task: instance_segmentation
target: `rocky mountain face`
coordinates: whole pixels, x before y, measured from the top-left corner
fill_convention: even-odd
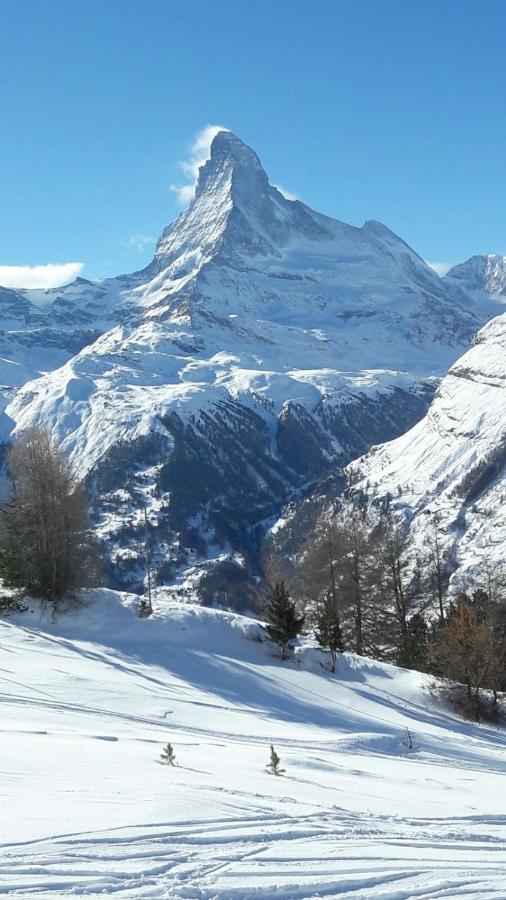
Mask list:
[[[473,256],[465,262],[450,269],[445,277],[450,282],[458,284],[468,291],[480,294],[485,290],[490,295],[498,299],[506,298],[506,257],[494,254]]]
[[[452,575],[450,586],[454,593],[471,585],[486,586],[489,578],[503,567],[506,530],[506,313],[495,318],[480,330],[469,349],[450,369],[437,391],[426,416],[406,433],[394,440],[372,449],[363,457],[350,464],[345,473],[347,479],[335,493],[347,497],[345,504],[357,495],[368,500],[374,521],[374,509],[383,508],[387,500],[391,509],[404,518],[412,541],[413,555],[422,557],[437,524],[441,547]],[[320,502],[319,513],[328,506],[328,494]],[[302,519],[303,510],[296,510],[295,515]]]
[[[5,410],[4,434],[40,423],[54,434],[91,490],[98,529],[108,545],[110,581],[140,589],[143,575],[141,537],[146,507],[159,580],[190,587],[203,577],[201,588],[206,598],[230,596],[254,568],[262,529],[287,500],[305,493],[309,485],[362,454],[372,445],[403,433],[424,415],[438,382],[481,325],[501,308],[498,293],[454,273],[441,280],[405,242],[377,221],[358,228],[321,215],[299,201],[289,201],[270,184],[255,153],[230,132],[220,132],[213,140],[209,159],[201,168],[193,202],[160,237],[152,263],[139,273],[94,283],[82,279],[52,292],[1,291]]]

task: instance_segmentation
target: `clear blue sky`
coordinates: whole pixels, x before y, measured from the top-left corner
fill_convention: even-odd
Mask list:
[[[506,3],[501,0],[204,0],[0,0],[0,264],[30,265],[83,260],[90,278],[132,270],[149,259],[153,248],[132,235],[156,236],[178,211],[177,196],[169,187],[184,180],[177,163],[187,157],[194,135],[209,122],[227,126],[256,149],[273,183],[279,183],[319,210],[357,225],[370,217],[385,222],[428,260],[456,262],[478,252],[506,252],[506,113]]]

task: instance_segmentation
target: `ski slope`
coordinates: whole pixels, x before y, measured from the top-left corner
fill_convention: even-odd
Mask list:
[[[81,596],[82,606],[64,614],[54,623],[34,605],[29,612],[0,622],[1,673],[0,746],[1,834],[0,897],[190,898],[194,900],[285,900],[344,897],[348,900],[397,900],[440,898],[506,899],[506,731],[459,721],[430,698],[423,676],[345,653],[334,677],[321,666],[326,657],[303,640],[293,662],[280,663],[269,644],[259,641],[259,624],[235,614],[178,604],[161,590],[156,597],[156,615],[143,621],[134,615],[138,597],[103,590]],[[272,741],[287,772],[278,779],[265,771]],[[174,745],[178,767],[163,767],[158,758],[167,740]],[[404,743],[406,727],[413,733],[412,751]]]

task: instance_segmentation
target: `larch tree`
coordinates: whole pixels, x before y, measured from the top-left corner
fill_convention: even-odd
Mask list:
[[[372,547],[369,526],[362,510],[353,509],[336,523],[335,542],[339,549],[339,555],[336,565],[343,608],[350,623],[350,638],[352,647],[357,654],[362,655],[366,652],[367,634],[367,614],[371,596],[370,584]]]
[[[408,540],[401,521],[388,511],[375,537],[375,563],[378,581],[378,593],[381,603],[382,615],[378,617],[378,629],[380,641],[391,644],[397,656],[401,655],[407,639],[409,611],[413,600],[413,587],[407,571],[410,561]]]
[[[442,623],[444,619],[444,605],[450,576],[449,553],[443,542],[443,538],[438,517],[434,516],[426,536],[425,559],[425,569],[429,583],[429,588],[436,600],[439,618]]]
[[[77,483],[73,470],[45,430],[35,426],[21,434],[14,442],[8,456],[8,469],[11,479],[10,497],[0,510],[0,574],[8,584],[25,589],[49,601],[56,602],[87,583],[92,570],[94,557],[88,522],[88,504],[84,488]]]
[[[481,597],[476,608],[466,595],[461,595],[454,606],[449,609],[442,626],[438,630],[436,640],[430,648],[429,656],[433,672],[445,678],[447,682],[441,684],[440,692],[464,706],[465,711],[474,718],[479,719],[482,713],[483,689],[490,686],[493,675],[493,665],[496,648],[493,634],[480,606]]]

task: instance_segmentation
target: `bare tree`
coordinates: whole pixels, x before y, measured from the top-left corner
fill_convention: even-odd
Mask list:
[[[444,620],[444,602],[448,586],[450,574],[448,562],[448,551],[444,548],[438,516],[436,515],[433,519],[430,527],[426,536],[426,558],[425,563],[430,585],[435,597],[437,603],[439,618],[441,622]]]
[[[387,614],[387,624],[393,620],[397,634],[397,650],[399,651],[404,645],[408,628],[408,616],[412,599],[411,587],[407,569],[409,564],[408,541],[402,522],[389,511],[386,516],[376,536],[377,566],[378,577],[381,582],[382,606]]]
[[[360,655],[371,649],[368,640],[368,630],[372,597],[370,588],[373,568],[371,564],[372,554],[371,528],[363,511],[358,509],[350,509],[342,513],[337,513],[334,519],[324,519],[314,533],[305,543],[298,568],[295,573],[297,595],[304,597],[306,609],[310,605],[318,621],[321,606],[328,594],[332,598],[334,609],[339,609],[339,617],[347,645]]]
[[[153,613],[152,596],[152,548],[150,538],[147,511],[145,503],[143,507],[144,525],[144,535],[143,552],[146,570],[147,594],[141,598],[139,609],[139,617],[144,618],[148,617]]]
[[[370,556],[371,552],[370,531],[362,511],[357,510],[351,510],[340,525],[340,531],[343,550],[342,558],[343,570],[343,584],[344,592],[348,594],[349,601],[353,609],[355,640],[355,652],[360,655],[364,653],[364,614],[369,592]]]
[[[60,454],[55,444],[43,429],[36,427],[25,431],[14,443],[8,456],[8,467],[12,482],[10,497],[1,509],[0,560],[1,573],[7,583],[27,589],[48,600],[57,601],[87,582],[93,567],[93,555],[88,523],[88,507],[85,491],[77,482],[69,462]]]
[[[484,588],[489,598],[492,603],[499,603],[506,594],[506,569],[505,565],[494,560],[489,556],[484,556],[483,562]]]

